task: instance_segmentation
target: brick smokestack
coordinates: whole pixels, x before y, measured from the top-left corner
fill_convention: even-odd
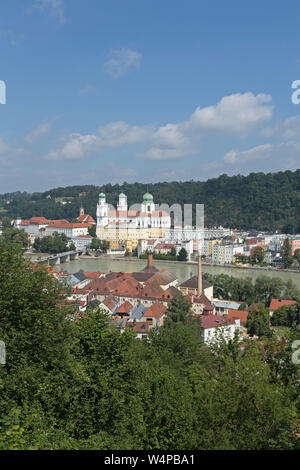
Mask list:
[[[153,254],[151,253],[149,253],[148,256],[148,260],[147,267],[150,268],[152,267]]]
[[[200,255],[198,257],[198,290],[197,294],[200,296],[202,293],[202,259]]]

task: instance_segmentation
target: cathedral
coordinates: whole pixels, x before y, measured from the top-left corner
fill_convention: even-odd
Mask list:
[[[136,247],[139,239],[160,238],[164,238],[166,230],[170,230],[171,224],[171,217],[166,211],[156,210],[152,195],[148,193],[144,194],[142,202],[137,210],[129,210],[126,195],[122,193],[119,195],[119,199],[117,209],[111,207],[106,201],[106,197],[104,193],[100,193],[97,208],[97,235],[99,239],[109,241],[112,249],[118,249],[121,245],[130,251]]]

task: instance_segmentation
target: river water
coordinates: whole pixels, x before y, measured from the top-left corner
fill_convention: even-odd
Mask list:
[[[146,265],[148,260],[126,259],[115,259],[102,256],[98,258],[83,258],[59,265],[54,267],[58,270],[65,270],[71,273],[79,272],[80,270],[93,272],[96,271],[107,273],[111,271],[116,272],[132,272],[142,270]],[[300,273],[260,270],[219,266],[214,266],[202,265],[203,273],[216,274],[225,274],[241,278],[245,278],[249,277],[253,280],[260,276],[274,277],[278,277],[284,281],[291,280],[300,288]],[[160,261],[154,260],[153,263],[159,270],[166,269],[175,275],[180,283],[193,275],[197,274],[197,264],[189,264],[181,262]]]

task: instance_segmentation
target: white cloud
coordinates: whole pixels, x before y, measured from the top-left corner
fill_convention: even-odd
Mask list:
[[[153,130],[152,126],[134,126],[130,125],[123,121],[119,121],[110,123],[99,129],[98,134],[98,142],[100,147],[111,148],[120,146],[126,144],[134,144],[147,141],[151,138],[153,134]]]
[[[15,166],[15,162],[20,156],[23,157],[26,153],[24,148],[17,146],[19,145],[9,144],[0,136],[0,162],[1,166],[6,167],[11,166],[9,167]]]
[[[76,133],[70,134],[67,138],[64,144],[60,149],[50,152],[47,157],[49,159],[60,159],[58,158],[75,159],[82,158],[92,153],[98,152],[106,148],[115,148],[125,144],[134,144],[146,141],[150,139],[153,131],[149,126],[132,126],[122,121],[110,123],[100,128],[97,134],[83,135]]]
[[[265,145],[260,145],[247,150],[241,151],[231,150],[223,156],[223,161],[229,164],[244,163],[250,161],[266,158],[271,155],[273,148],[273,144],[263,144]]]
[[[52,120],[51,122],[49,121],[50,122],[45,122],[41,124],[34,129],[24,137],[25,142],[29,144],[31,144],[35,142],[42,137],[46,135],[47,135],[50,130],[52,125]]]
[[[48,159],[54,160],[62,158],[71,159],[79,159],[92,152],[96,149],[97,137],[93,135],[83,135],[74,133],[69,135],[68,139],[61,149],[53,151],[48,154]]]
[[[60,24],[65,24],[66,20],[64,10],[64,5],[63,0],[35,0],[35,5],[33,6],[39,10],[44,13],[48,13],[52,16],[56,17]]]
[[[198,107],[192,115],[187,125],[193,128],[207,130],[215,130],[225,132],[247,132],[256,125],[268,120],[272,117],[273,107],[270,103],[272,99],[270,95],[262,94],[254,95],[251,91],[243,94],[239,93],[223,97],[216,105],[203,108]]]
[[[150,144],[150,148],[137,156],[154,160],[165,160],[181,158],[199,153],[201,146],[201,140],[207,131],[213,129],[216,133],[230,132],[238,135],[253,130],[254,126],[270,118],[272,114],[271,97],[267,95],[254,95],[249,92],[243,95],[237,94],[222,98],[216,105],[201,109],[197,108],[188,120],[180,123],[169,123],[159,127],[151,125],[145,126],[136,126],[130,125],[123,121],[109,123],[99,129],[97,133],[91,135],[69,134],[62,148],[50,153],[47,158],[80,158],[96,151],[100,151],[105,148],[116,148],[126,144],[135,144],[139,143]]]
[[[298,138],[299,140],[300,134],[300,116],[295,116],[288,118],[283,122],[282,137],[290,139],[291,138]]]
[[[122,48],[123,49],[113,50],[110,54],[110,58],[104,64],[104,69],[111,77],[115,78],[119,78],[124,75],[132,68],[138,69],[142,58],[142,54],[136,51],[130,49]]]

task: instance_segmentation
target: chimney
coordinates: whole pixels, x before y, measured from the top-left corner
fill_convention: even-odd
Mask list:
[[[198,290],[197,294],[200,296],[202,293],[202,259],[200,255],[198,257]]]
[[[153,257],[152,253],[149,253],[148,256],[148,260],[147,267],[150,268],[152,267],[152,261]]]

